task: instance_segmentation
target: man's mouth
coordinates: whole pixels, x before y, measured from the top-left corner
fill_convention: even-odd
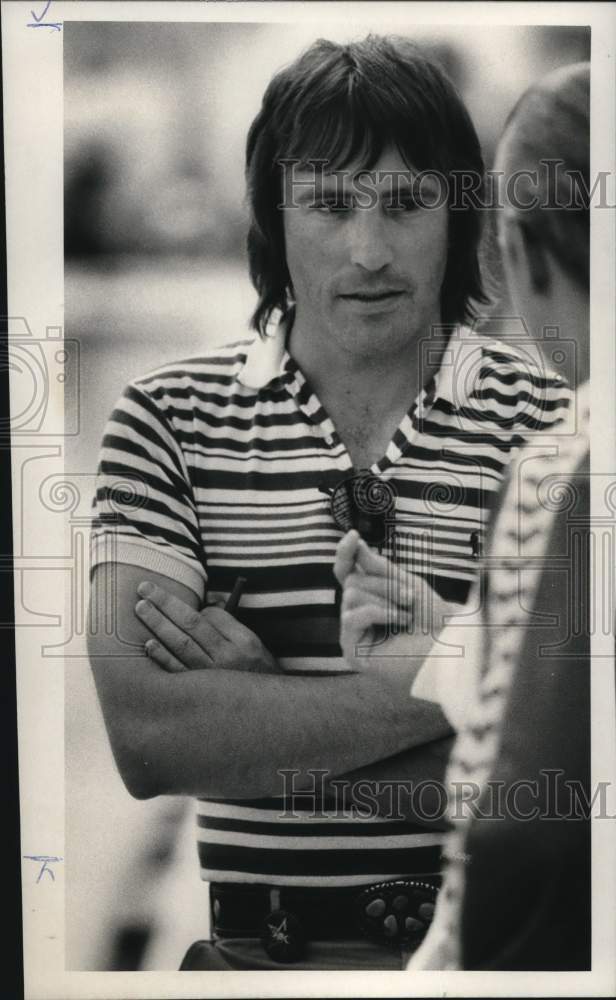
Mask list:
[[[365,302],[381,302],[391,301],[404,294],[403,290],[395,289],[383,289],[371,291],[359,291],[347,293],[343,293],[339,296],[344,299]]]

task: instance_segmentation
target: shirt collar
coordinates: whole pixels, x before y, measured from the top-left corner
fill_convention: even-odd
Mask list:
[[[279,322],[272,332],[268,332],[262,337],[257,335],[247,349],[245,361],[237,376],[237,380],[243,385],[252,389],[260,389],[264,388],[277,377],[284,374],[287,357],[286,344],[286,327],[283,322]]]
[[[461,395],[468,386],[477,361],[478,339],[471,329],[465,326],[457,326],[451,331],[442,354],[440,366],[435,375],[435,396],[458,406],[462,403]]]

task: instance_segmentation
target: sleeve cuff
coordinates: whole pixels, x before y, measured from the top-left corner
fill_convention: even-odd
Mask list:
[[[92,539],[91,546],[91,571],[96,565],[112,562],[137,566],[168,577],[184,585],[196,594],[200,601],[204,600],[207,578],[204,570],[200,571],[177,555],[173,555],[159,548],[140,542],[114,538],[111,546],[105,538],[100,536]]]

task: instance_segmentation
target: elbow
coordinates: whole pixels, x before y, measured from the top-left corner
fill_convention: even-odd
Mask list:
[[[148,735],[149,726],[143,720],[129,717],[123,712],[104,713],[109,743],[116,767],[124,786],[133,798],[141,800],[151,799],[163,793],[162,777],[155,747]]]
[[[124,733],[109,731],[109,739],[115,764],[124,785],[126,789],[133,798],[140,800],[147,800],[155,797],[162,793],[153,760],[143,740],[136,738],[135,727],[133,727],[130,736],[130,741]]]
[[[117,768],[125,787],[131,796],[138,800],[147,800],[157,797],[162,791],[150,765],[147,760],[136,759],[134,754],[114,754]]]
[[[160,755],[155,738],[157,721],[143,687],[131,682],[122,663],[119,670],[113,660],[100,661],[94,654],[96,650],[90,656],[101,711],[107,734],[109,746],[118,772],[126,789],[133,798],[145,800],[163,793],[160,770]]]

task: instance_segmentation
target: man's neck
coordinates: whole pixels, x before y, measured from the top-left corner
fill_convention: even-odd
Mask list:
[[[422,388],[438,366],[438,362],[427,369],[420,352],[420,338],[409,341],[404,350],[392,355],[382,356],[377,353],[363,357],[352,354],[331,341],[317,344],[298,327],[293,327],[288,342],[289,351],[309,381],[326,411],[333,421],[351,457],[356,468],[365,468],[382,458],[397,427]]]
[[[422,357],[419,338],[411,339],[403,350],[386,355],[373,354],[358,356],[341,348],[333,341],[315,343],[309,335],[294,327],[290,334],[288,342],[289,351],[321,400],[334,418],[331,405],[327,407],[327,401],[339,398],[342,405],[348,406],[351,399],[371,400],[374,411],[387,413],[402,407],[404,413],[437,368],[439,364],[427,366],[427,358]]]

